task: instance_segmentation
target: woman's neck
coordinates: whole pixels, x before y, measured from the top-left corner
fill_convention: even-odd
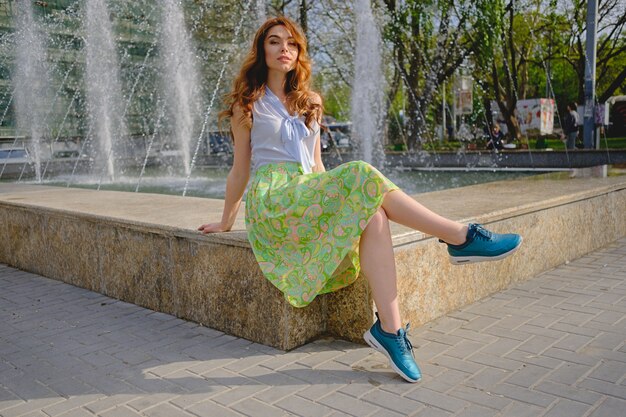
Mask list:
[[[285,89],[286,79],[286,74],[269,71],[267,79],[267,86],[281,101],[286,102],[286,93]]]

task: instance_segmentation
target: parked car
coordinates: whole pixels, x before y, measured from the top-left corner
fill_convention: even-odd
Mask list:
[[[220,131],[213,131],[209,133],[209,149],[210,154],[230,154],[233,152],[230,135],[224,133]]]
[[[352,148],[351,128],[352,122],[333,122],[326,125],[326,129],[322,131],[321,138],[321,144],[322,152],[327,152],[335,148],[348,150]]]

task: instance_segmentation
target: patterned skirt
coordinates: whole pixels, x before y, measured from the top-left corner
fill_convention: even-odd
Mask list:
[[[375,168],[361,160],[343,164],[327,172],[304,174],[300,164],[292,162],[273,163],[262,166],[258,169],[249,188],[246,200],[246,228],[253,251],[263,273],[282,292],[289,303],[296,307],[305,307],[319,294],[335,291],[353,283],[359,274],[360,266],[358,253],[360,236],[371,218],[382,204],[385,194],[398,188]]]

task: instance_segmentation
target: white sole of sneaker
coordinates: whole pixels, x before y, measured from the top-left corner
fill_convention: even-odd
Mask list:
[[[516,247],[511,250],[500,255],[491,257],[479,256],[472,256],[458,257],[450,256],[449,258],[451,263],[455,265],[462,265],[481,262],[495,261],[503,259],[511,255],[517,251],[521,245],[523,240],[524,239],[520,238],[520,242]]]
[[[380,345],[373,335],[369,330],[364,333],[363,337],[367,344],[374,349],[385,355],[388,359],[390,364],[394,371],[407,381],[413,383],[417,382],[422,378],[415,379],[411,378],[404,373],[396,366],[388,353],[384,347]]]

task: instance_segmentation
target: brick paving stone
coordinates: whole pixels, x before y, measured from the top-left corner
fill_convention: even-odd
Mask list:
[[[61,397],[52,397],[50,398],[38,398],[29,400],[12,407],[2,410],[0,415],[3,417],[17,417],[27,413],[35,411],[39,411],[46,407],[50,406],[57,403],[65,401],[65,398]]]
[[[558,343],[558,339],[553,337],[549,337],[537,335],[533,335],[532,337],[518,346],[517,349],[526,352],[537,354],[539,354]]]
[[[484,353],[482,351],[478,353],[467,358],[467,360],[476,363],[486,366],[503,370],[510,371],[516,371],[522,368],[524,365],[522,362],[518,361],[491,355]]]
[[[178,408],[168,403],[163,403],[156,406],[143,411],[142,415],[149,417],[192,417],[193,415]]]
[[[359,417],[367,415],[377,410],[379,407],[374,406],[344,394],[337,392],[333,392],[317,401],[322,404],[346,414]]]
[[[551,372],[547,379],[551,381],[567,385],[573,385],[586,374],[587,374],[591,371],[592,367],[570,363],[563,363],[560,367]]]
[[[577,384],[577,386],[596,392],[610,396],[626,400],[626,386],[612,383],[604,381],[591,378],[587,378]]]
[[[108,396],[88,404],[84,406],[84,408],[95,414],[100,414],[107,410],[123,405],[132,400],[137,399],[136,394],[118,394],[116,395]]]
[[[563,362],[562,360],[546,356],[545,352],[541,354],[535,354],[516,350],[507,354],[505,358],[517,361],[526,364],[526,366],[531,365],[546,368],[549,370],[557,369]]]
[[[445,352],[450,346],[445,344],[434,341],[421,344],[414,348],[414,353],[416,358],[420,361],[428,361],[441,354]]]
[[[321,417],[329,415],[332,411],[332,409],[322,404],[318,404],[296,395],[297,396],[291,396],[283,399],[274,404],[274,405],[283,409],[295,415],[305,417]]]
[[[449,417],[453,416],[453,413],[427,405],[413,416],[418,417]]]
[[[384,391],[377,389],[377,386],[369,382],[357,382],[348,384],[338,389],[338,392],[357,398],[362,398],[373,391],[386,393]],[[393,395],[398,396],[402,394],[399,392],[393,392]]]
[[[23,415],[20,417],[50,417],[50,416],[39,410],[37,410]]]
[[[595,404],[602,396],[594,392],[576,387],[557,383],[550,381],[544,381],[534,386],[534,390],[566,399],[568,399],[591,405]]]
[[[316,401],[330,394],[337,392],[347,384],[313,384],[299,391],[297,395],[298,395],[309,400]]]
[[[481,406],[475,405],[470,405],[459,413],[454,415],[457,417],[489,417],[496,416],[498,412],[497,410],[489,409]]]
[[[516,348],[520,345],[520,341],[508,338],[498,338],[484,347],[483,347],[479,353],[485,354],[491,356],[502,356],[508,353]]]
[[[590,342],[594,338],[587,336],[570,334],[566,336],[554,344],[554,348],[568,350],[575,352],[582,348]]]
[[[126,405],[137,411],[143,412],[147,409],[153,407],[157,405],[173,399],[177,397],[177,394],[165,393],[154,393],[150,394],[137,395],[134,400],[129,401]]]
[[[434,378],[426,378],[420,383],[420,387],[427,388],[436,391],[440,393],[444,393],[448,391],[457,385],[469,378],[471,374],[451,369],[446,371]]]
[[[545,414],[543,417],[583,417],[588,413],[589,407],[588,405],[573,401],[562,399],[560,399],[557,403],[552,406]]]
[[[67,412],[67,413],[62,414],[54,417],[92,417],[93,415],[85,410],[86,409],[79,408]]]
[[[463,340],[451,348],[446,350],[445,354],[448,356],[454,357],[458,359],[464,359],[482,349],[486,345],[478,342],[468,341]]]
[[[619,416],[624,414],[624,410],[626,410],[626,401],[618,399],[607,397],[590,415],[590,417],[614,417]]]
[[[429,330],[429,331],[420,332],[417,336],[413,336],[413,332],[412,330],[410,336],[414,344],[414,348],[419,348],[423,345],[433,342],[450,346],[453,346],[464,340],[463,338],[449,334]]]
[[[501,411],[498,417],[535,417],[540,416],[544,413],[545,409],[541,407],[534,406],[529,404],[515,401]]]
[[[496,394],[506,398],[523,402],[541,407],[547,407],[558,399],[556,396],[545,394],[522,387],[505,383],[495,386],[491,391],[492,394]]]
[[[104,397],[104,394],[83,394],[85,395],[76,396],[66,399],[65,400],[43,408],[40,410],[51,416],[59,415],[71,410],[78,408],[95,401]]]
[[[385,409],[391,410],[404,415],[409,415],[414,413],[422,407],[422,403],[411,398],[398,396],[391,393],[380,390],[373,390],[361,398],[365,401],[371,403]]]
[[[463,399],[469,404],[477,404],[489,408],[500,410],[506,407],[511,401],[510,399],[487,390],[478,389],[463,385],[457,386],[447,393],[455,398]]]
[[[605,361],[592,371],[589,377],[592,378],[599,379],[604,381],[616,383],[621,380],[626,376],[626,363],[613,361]]]
[[[506,378],[510,375],[510,372],[500,369],[487,367],[466,380],[465,383],[466,386],[483,390],[487,390],[498,383]]]
[[[303,385],[281,385],[277,386],[271,386],[271,388],[260,392],[256,394],[254,394],[254,398],[268,404],[273,404],[281,400],[286,397],[295,395],[303,389]]]
[[[458,399],[427,389],[417,388],[406,395],[407,397],[423,404],[439,408],[446,411],[453,413],[460,411],[468,405],[466,401]]]
[[[572,352],[568,350],[559,349],[552,347],[542,353],[545,358],[551,358],[571,363],[589,366],[594,366],[598,363],[597,359],[591,356],[578,353]]]
[[[168,401],[170,403],[182,409],[187,409],[197,404],[205,401],[220,393],[225,391],[230,388],[223,386],[209,386],[195,392],[189,392],[172,399]]]
[[[266,386],[260,385],[244,385],[242,386],[238,386],[212,397],[211,400],[220,404],[224,406],[229,406],[235,403],[248,398],[259,393],[264,390],[271,389],[271,388]]]
[[[191,407],[187,410],[197,416],[224,417],[237,417],[244,416],[238,412],[211,401],[206,401],[195,405]]]
[[[468,373],[473,374],[481,370],[482,366],[477,364],[473,362],[462,360],[445,355],[440,355],[433,359],[433,362],[444,367]]]
[[[266,404],[254,398],[249,398],[235,404],[230,408],[241,413],[248,416],[259,417],[274,417],[287,415],[287,413],[279,408]]]
[[[468,323],[463,324],[462,329],[471,330],[479,332],[484,330],[489,327],[499,322],[501,320],[493,317],[485,316],[480,316]]]
[[[127,407],[123,406],[119,406],[99,414],[99,416],[104,417],[138,417],[142,415],[136,411],[132,410]]]
[[[463,328],[459,328],[450,333],[455,336],[468,340],[470,340],[481,343],[489,344],[493,343],[498,340],[498,337],[488,334],[484,332],[480,332]],[[494,327],[490,327],[490,329]]]
[[[523,367],[523,368],[516,371],[509,377],[506,380],[507,383],[520,386],[521,387],[529,388],[545,377],[551,370],[545,367],[528,364]]]

